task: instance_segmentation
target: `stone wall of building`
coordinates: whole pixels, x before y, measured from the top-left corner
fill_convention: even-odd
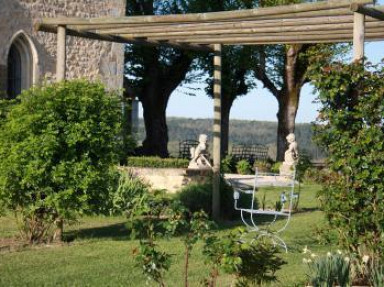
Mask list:
[[[116,17],[124,15],[125,5],[125,0],[0,0],[0,93],[6,89],[7,60],[9,50],[15,35],[22,30],[33,43],[36,53],[36,65],[34,82],[42,82],[45,78],[49,81],[55,79],[56,59],[56,34],[34,31],[34,22],[43,17],[58,17],[63,16],[89,18],[95,17],[110,16]],[[123,79],[123,45],[119,44],[78,38],[69,36],[67,40],[67,79],[84,78],[92,80],[100,80],[112,89],[121,88]]]

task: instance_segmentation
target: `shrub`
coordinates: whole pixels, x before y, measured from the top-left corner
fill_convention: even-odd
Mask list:
[[[216,280],[219,275],[219,271],[222,270],[227,273],[234,275],[236,281],[233,286],[264,286],[264,283],[270,283],[277,280],[276,273],[286,262],[279,257],[277,248],[271,245],[258,240],[253,240],[249,243],[239,239],[245,234],[242,229],[233,231],[224,237],[220,237],[213,235],[207,237],[203,252],[207,256],[207,261],[211,266],[210,278],[206,280],[207,286],[216,286]]]
[[[20,226],[30,242],[39,242],[47,239],[49,226],[62,219],[69,219],[83,213],[106,212],[109,208],[109,194],[115,178],[110,170],[111,166],[117,163],[120,132],[120,122],[121,110],[118,97],[112,93],[107,93],[102,84],[95,84],[84,81],[67,81],[62,83],[33,88],[22,93],[17,99],[17,103],[10,108],[1,122],[0,145],[0,202],[21,217]]]
[[[282,162],[278,162],[274,163],[271,167],[271,172],[274,173],[278,174],[280,172],[280,168],[282,164]]]
[[[241,160],[237,162],[236,167],[237,173],[244,175],[252,174],[252,167],[250,163],[246,160]]]
[[[236,162],[233,156],[231,155],[227,155],[222,159],[221,166],[221,172],[224,173],[234,173],[236,170]]]
[[[272,163],[271,163],[267,161],[255,161],[253,165],[254,169],[258,168],[258,172],[270,172],[272,167]]]
[[[196,183],[190,184],[183,188],[177,196],[181,203],[192,212],[203,210],[210,215],[212,214],[212,181],[210,180],[205,183],[200,184]],[[233,190],[231,186],[226,183],[223,179],[221,179],[220,186],[220,198],[221,214],[223,218],[228,219],[234,219],[239,214],[234,208]],[[244,201],[246,197],[241,197]],[[246,203],[250,204],[250,201]]]
[[[127,161],[127,165],[129,166],[136,167],[140,167],[161,168],[187,168],[189,164],[189,160],[188,159],[176,158],[171,158],[149,157],[128,157]]]
[[[384,111],[384,71],[383,66],[373,66],[367,63],[366,67],[358,63],[349,65],[337,64],[324,68],[319,65],[313,74],[314,83],[319,92],[319,98],[322,105],[319,120],[316,129],[316,138],[319,143],[326,147],[329,155],[328,162],[330,173],[321,197],[331,228],[338,230],[340,242],[344,248],[351,252],[365,252],[373,254],[376,259],[383,257],[384,251],[384,238],[383,234],[384,218],[384,203],[383,199],[384,187],[382,180],[384,176],[384,127],[383,123]]]
[[[132,171],[121,171],[119,174],[119,183],[118,187],[114,193],[112,193],[112,208],[111,212],[116,215],[119,214],[125,214],[129,216],[134,208],[139,204],[144,194],[147,194],[149,191],[149,184],[145,182],[140,178],[135,175]]]

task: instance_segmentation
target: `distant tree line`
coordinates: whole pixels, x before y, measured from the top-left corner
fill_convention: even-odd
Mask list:
[[[308,81],[307,72],[309,68],[316,60],[318,55],[323,55],[324,61],[330,61],[339,51],[336,45],[294,44],[292,45],[236,46],[224,46],[222,52],[222,84],[221,107],[222,116],[221,127],[222,134],[221,145],[221,153],[225,154],[233,138],[229,136],[231,124],[229,120],[232,104],[237,97],[245,95],[256,86],[256,79],[275,97],[278,103],[277,128],[273,129],[275,149],[279,160],[283,160],[286,143],[285,137],[290,133],[295,131],[295,121],[300,99],[301,88]],[[133,45],[126,45],[125,57],[126,67],[125,72],[126,76],[124,85],[127,98],[137,97],[142,104],[145,129],[145,136],[140,147],[136,152],[147,155],[155,155],[166,158],[169,154],[168,146],[171,133],[166,116],[166,111],[170,96],[176,88],[184,83],[193,83],[197,80],[202,80],[202,75],[208,76],[205,81],[208,85],[206,91],[208,96],[212,96],[213,86],[212,76],[213,70],[212,53],[200,53],[175,49],[167,47],[144,47]],[[179,14],[236,10],[285,5],[306,2],[315,2],[311,0],[207,0],[171,0],[167,1],[153,0],[144,1],[140,0],[127,0],[126,16],[150,15]]]
[[[269,153],[275,160],[276,152],[276,138],[277,122],[260,121],[238,120],[231,120],[229,126],[229,145],[238,144],[243,144],[247,145],[256,144],[262,144],[269,147]],[[212,119],[196,119],[171,117],[167,119],[169,141],[168,146],[169,153],[173,156],[177,156],[178,152],[178,143],[187,139],[197,140],[200,133],[207,133],[212,143],[212,127],[213,123]],[[323,158],[325,154],[312,140],[313,133],[312,130],[312,124],[307,123],[296,124],[295,132],[299,146],[300,152],[306,154],[314,159],[319,158]],[[145,128],[143,119],[139,120],[139,131],[135,139],[140,143],[145,137]]]

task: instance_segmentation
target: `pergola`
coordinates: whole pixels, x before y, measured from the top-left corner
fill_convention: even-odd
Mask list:
[[[221,114],[221,55],[222,45],[260,45],[283,44],[327,43],[353,42],[354,52],[354,60],[361,60],[364,56],[364,42],[384,40],[384,6],[372,6],[372,0],[343,1],[331,0],[326,2],[309,3],[275,7],[232,11],[190,14],[142,16],[136,16],[113,18],[95,18],[87,19],[63,17],[55,18],[44,18],[36,24],[36,29],[43,32],[57,33],[57,59],[56,76],[58,81],[64,80],[66,72],[66,35],[112,42],[156,46],[160,45],[178,48],[214,52],[214,113],[213,136],[213,172],[214,176],[213,193],[213,217],[218,219],[220,211],[219,174],[220,170]]]

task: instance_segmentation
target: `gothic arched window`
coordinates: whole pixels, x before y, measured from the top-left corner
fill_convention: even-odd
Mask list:
[[[7,90],[8,98],[14,98],[21,93],[22,90],[27,89],[32,86],[33,80],[33,56],[30,44],[27,38],[22,33],[14,39],[12,43],[8,54],[7,69],[8,74],[7,85]]]

